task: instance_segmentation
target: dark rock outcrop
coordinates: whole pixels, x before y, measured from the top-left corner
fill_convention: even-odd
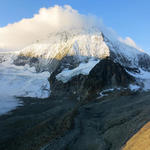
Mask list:
[[[59,92],[64,92],[64,94],[69,94],[69,95],[74,97],[78,97],[79,100],[84,99],[85,99],[90,96],[90,97],[95,95],[96,97],[97,93],[106,88],[126,87],[131,83],[135,82],[135,79],[130,75],[126,72],[126,68],[125,68],[121,65],[118,63],[113,62],[110,58],[107,58],[102,60],[90,71],[89,75],[84,75],[80,74],[76,76],[72,77],[73,78],[66,83],[61,82],[63,81],[59,81],[56,79],[56,75],[62,71],[62,67],[61,64],[63,63],[60,63],[59,67],[53,72],[49,80],[50,81],[51,89],[52,93],[56,93],[56,91]],[[130,68],[130,70],[135,70],[131,68]]]
[[[150,57],[149,59],[150,56],[149,55],[145,53],[146,54],[140,55],[138,56],[139,60],[139,65],[142,69],[150,71]]]
[[[27,64],[31,66],[31,67],[34,66],[35,66],[35,64],[39,63],[39,62],[38,58],[34,57],[18,56],[13,62],[15,65],[19,66],[23,66]]]
[[[88,80],[86,81],[85,86],[92,90],[97,90],[105,88],[121,87],[125,87],[129,85],[131,83],[135,81],[135,80],[132,76],[128,74],[123,66],[118,63],[113,62],[111,59],[107,58],[101,61],[93,68],[88,76]]]

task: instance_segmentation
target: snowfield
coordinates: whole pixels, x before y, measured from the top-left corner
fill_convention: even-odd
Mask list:
[[[64,70],[56,76],[56,79],[62,81],[64,83],[68,82],[71,78],[75,76],[81,74],[86,75],[90,74],[89,73],[96,64],[99,63],[99,60],[95,60],[91,59],[86,63],[83,63],[79,64],[79,66],[75,68],[70,70],[66,69]]]
[[[13,109],[20,105],[16,97],[28,97],[45,98],[49,96],[50,92],[50,88],[48,80],[48,78],[50,75],[50,73],[48,72],[36,73],[35,69],[33,66],[32,68],[27,65],[23,66],[16,66],[12,64],[11,56],[9,54],[8,56],[4,62],[0,63],[0,114],[4,113]]]

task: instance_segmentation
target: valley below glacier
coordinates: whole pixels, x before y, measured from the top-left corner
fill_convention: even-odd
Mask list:
[[[132,136],[144,125],[150,121],[150,108],[150,92],[144,92],[140,93],[136,92],[131,92],[127,90],[125,91],[116,91],[107,93],[107,96],[97,99],[93,99],[84,105],[77,101],[76,97],[72,97],[63,92],[63,91],[58,94],[52,94],[48,99],[22,98],[19,100],[24,104],[11,112],[11,113],[0,116],[0,149],[7,150],[75,150],[117,150],[121,149]]]

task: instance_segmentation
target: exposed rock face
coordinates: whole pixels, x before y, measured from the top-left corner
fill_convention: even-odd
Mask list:
[[[3,56],[0,56],[0,63],[2,63],[4,61]]]
[[[120,86],[124,87],[128,86],[129,83],[134,82],[134,78],[128,74],[123,66],[122,66],[118,63],[113,62],[111,59],[107,58],[101,61],[93,68],[88,76],[88,79],[85,85],[90,87],[91,90],[95,90],[104,88],[106,87],[111,88]]]
[[[110,41],[112,40],[107,37],[108,36],[103,35],[103,38],[108,47],[110,51],[110,55],[109,57],[116,62],[120,63],[122,66],[127,67],[131,66],[133,68],[139,68],[139,67],[145,70],[150,70],[150,56],[142,50],[135,48],[131,46],[124,44],[126,43],[122,43],[115,41],[116,42]]]
[[[32,57],[22,55],[18,55],[16,59],[14,59],[13,64],[17,66],[25,66],[26,64],[30,66],[31,67],[35,67],[36,71],[39,72],[47,71],[51,72],[55,70],[59,63],[59,60],[55,59],[51,60],[48,61],[50,61],[49,63],[45,63],[46,60],[47,62],[46,58],[45,60],[41,58],[34,57],[30,56]]]
[[[31,57],[22,56],[18,56],[14,61],[13,63],[18,66],[24,66],[26,64],[30,64],[28,65],[32,66],[37,63],[39,63],[39,62],[38,58],[34,57],[29,58]]]
[[[74,97],[76,97],[78,95],[81,88],[83,89],[83,83],[84,85],[86,78],[87,80],[87,76],[81,75],[81,74],[72,78],[71,80],[66,83],[61,82],[63,81],[59,81],[56,79],[56,75],[60,73],[64,68],[68,68],[71,69],[75,68],[79,65],[79,61],[78,60],[71,56],[67,56],[69,57],[64,57],[58,64],[58,65],[55,69],[55,70],[51,75],[49,79],[51,90],[51,94],[54,94],[58,92],[62,92],[65,94],[63,95],[68,95],[68,94]],[[63,88],[63,92],[62,90]]]
[[[139,60],[139,65],[142,69],[150,71],[150,62],[149,55],[145,54],[141,55],[138,56]]]
[[[126,72],[125,68],[118,63],[113,62],[110,58],[107,58],[102,60],[90,71],[89,75],[84,75],[80,74],[76,76],[74,76],[71,80],[66,83],[61,82],[56,79],[56,75],[61,72],[63,67],[62,66],[63,63],[61,62],[59,66],[52,74],[49,80],[50,81],[51,89],[52,93],[58,91],[62,91],[63,88],[63,92],[69,94],[73,96],[73,95],[77,97],[81,100],[81,98],[84,99],[90,96],[91,97],[95,96],[98,94],[96,93],[106,88],[126,87],[131,83],[135,82],[135,79]]]

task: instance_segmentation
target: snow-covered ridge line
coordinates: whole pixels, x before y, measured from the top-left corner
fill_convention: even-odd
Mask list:
[[[67,68],[61,72],[62,73],[57,74],[56,79],[63,82],[63,83],[67,83],[70,79],[71,81],[71,78],[80,74],[86,75],[90,74],[89,73],[98,62],[99,64],[99,60],[95,60],[91,59],[86,63],[83,63],[79,64],[79,66],[71,70],[68,70]]]

